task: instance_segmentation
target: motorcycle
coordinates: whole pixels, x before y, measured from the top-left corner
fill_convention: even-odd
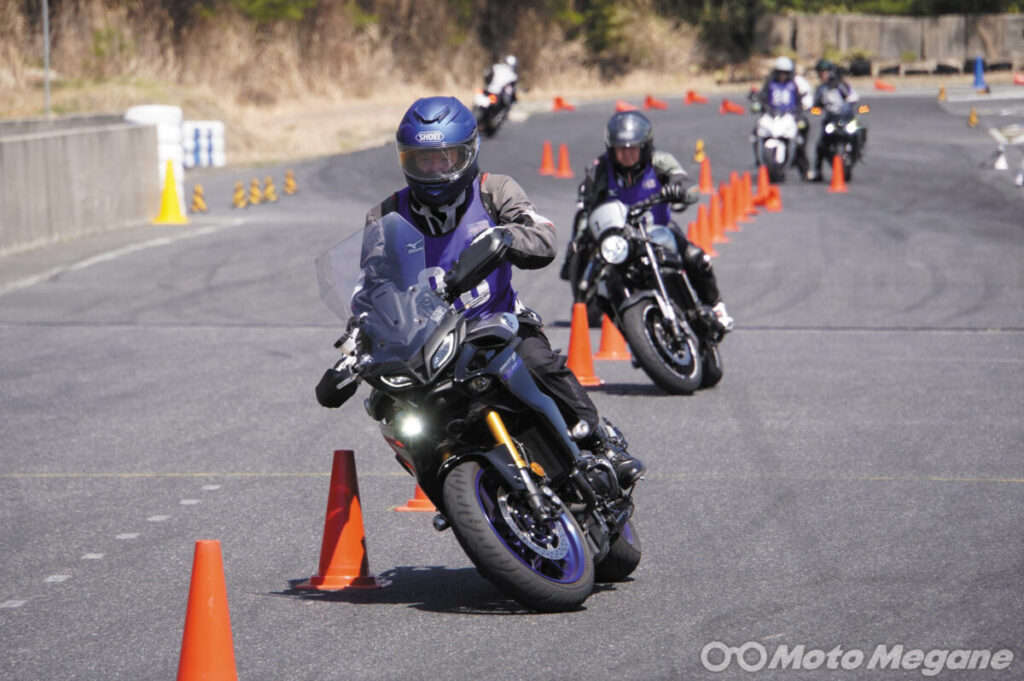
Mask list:
[[[479,130],[486,136],[493,136],[506,118],[511,108],[513,97],[512,92],[491,93],[481,89],[476,91],[472,108]]]
[[[824,111],[819,107],[812,108],[811,113],[816,116],[824,115],[822,129],[819,145],[824,147],[825,153],[822,157],[831,169],[834,157],[839,156],[841,159],[845,182],[851,180],[854,166],[861,159],[866,143],[867,130],[859,121],[858,114],[866,114],[871,110],[867,104],[856,107],[851,103],[843,102],[838,107],[827,107]]]
[[[757,164],[766,166],[770,180],[774,182],[781,182],[785,180],[786,169],[793,158],[799,132],[796,118],[791,111],[784,111],[768,105],[762,107],[760,102],[754,101],[751,107],[755,113],[761,113],[757,123],[755,135],[755,150]]]
[[[674,394],[692,394],[695,390],[714,386],[722,379],[723,365],[718,345],[725,334],[709,307],[701,302],[688,277],[672,231],[668,226],[653,224],[648,210],[655,204],[672,201],[658,194],[631,207],[617,200],[606,201],[591,211],[568,266],[575,301],[586,303],[591,325],[605,313],[622,333],[630,348],[635,362],[661,389]]]
[[[540,611],[566,611],[578,608],[591,594],[595,581],[621,581],[634,571],[641,558],[641,544],[632,518],[634,486],[621,490],[610,462],[576,446],[589,433],[585,421],[570,430],[551,397],[541,391],[517,353],[519,318],[509,313],[469,319],[466,312],[481,298],[476,286],[503,260],[512,242],[506,230],[487,230],[467,247],[449,272],[425,266],[423,234],[394,212],[378,222],[380,232],[366,241],[382,245],[368,259],[358,240],[346,239],[316,260],[322,299],[349,327],[336,344],[346,354],[318,385],[318,399],[325,380],[337,396],[336,407],[350,397],[361,379],[373,388],[364,406],[402,466],[439,510],[433,525],[440,532],[450,527],[480,574],[521,605]],[[361,252],[364,276],[354,281]]]

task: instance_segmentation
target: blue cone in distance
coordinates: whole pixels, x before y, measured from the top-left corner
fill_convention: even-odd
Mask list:
[[[976,89],[985,89],[987,86],[984,77],[984,67],[982,58],[979,54],[976,58],[974,73],[974,82],[973,87]]]

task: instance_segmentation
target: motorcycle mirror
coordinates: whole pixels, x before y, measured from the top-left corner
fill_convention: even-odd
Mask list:
[[[494,229],[475,240],[462,251],[458,259],[445,277],[445,289],[448,295],[452,299],[471,289],[487,276],[504,258],[512,243],[512,234],[506,229]]]

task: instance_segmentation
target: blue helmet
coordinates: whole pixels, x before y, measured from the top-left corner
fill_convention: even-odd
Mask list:
[[[466,189],[475,178],[478,171],[477,160],[480,144],[476,119],[471,111],[456,98],[436,96],[419,99],[412,104],[403,117],[396,134],[400,164],[408,185],[417,199],[427,205],[438,206],[450,203]]]

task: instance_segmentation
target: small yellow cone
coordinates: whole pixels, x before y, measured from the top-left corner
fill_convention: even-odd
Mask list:
[[[967,121],[967,125],[972,128],[977,126],[979,122],[978,114],[977,113],[975,107],[972,107]]]
[[[249,203],[253,205],[257,205],[261,203],[263,199],[259,178],[252,178],[250,183],[249,198]]]
[[[152,224],[188,224],[189,220],[182,212],[178,196],[172,161],[168,160],[166,166],[165,180],[162,195],[160,212]]]
[[[297,193],[297,185],[293,171],[289,169],[286,171],[283,191],[285,195],[292,195]]]
[[[265,177],[264,184],[264,199],[268,202],[277,202],[278,198],[272,177],[268,175]]]
[[[244,186],[242,181],[236,181],[234,191],[232,204],[233,208],[246,208],[248,204],[246,197]]]
[[[947,101],[947,94],[945,86],[941,86],[939,90],[938,97],[938,101]]]
[[[207,212],[208,210],[205,200],[204,191],[201,184],[195,184],[190,210],[192,213],[201,212]]]
[[[702,163],[706,155],[705,149],[705,145],[703,139],[697,139],[696,144],[695,153],[693,159],[695,163]]]

